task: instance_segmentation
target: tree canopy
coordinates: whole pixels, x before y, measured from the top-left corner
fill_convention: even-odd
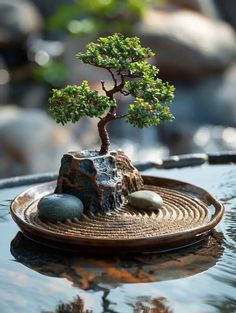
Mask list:
[[[95,117],[100,117],[100,123],[105,127],[106,123],[124,117],[131,124],[140,128],[158,125],[162,121],[170,121],[174,118],[169,107],[174,96],[174,87],[158,78],[158,70],[156,66],[152,65],[147,60],[155,55],[150,48],[142,47],[138,37],[125,37],[121,34],[116,33],[112,36],[98,39],[96,43],[92,42],[87,45],[87,50],[83,53],[79,53],[75,56],[82,62],[97,67],[106,69],[110,74],[114,84],[110,90],[106,89],[104,81],[100,81],[105,95],[101,95],[96,91],[91,90],[87,81],[85,81],[79,86],[68,86],[61,90],[53,89],[50,101],[50,110],[57,122],[64,124],[70,121],[77,122],[82,116]],[[125,115],[119,117],[116,113],[117,102],[114,96],[117,92],[126,96],[130,95],[133,100],[130,104]]]

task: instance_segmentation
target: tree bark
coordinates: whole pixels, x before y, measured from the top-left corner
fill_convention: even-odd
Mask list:
[[[99,134],[101,141],[101,146],[100,150],[99,155],[103,155],[108,153],[109,149],[110,143],[108,132],[106,128],[106,124],[113,120],[124,117],[122,116],[117,117],[116,114],[116,107],[112,106],[109,111],[107,115],[105,117],[101,118],[97,125]],[[107,97],[109,97],[113,102],[114,98],[114,94],[118,92],[121,92],[123,87],[124,87],[125,82],[124,77],[123,75],[119,75],[121,76],[121,82],[119,85],[113,73],[109,68],[108,70],[111,75],[114,82],[114,87],[110,90],[106,90],[104,83],[105,82],[101,80],[102,88],[105,92]]]
[[[110,143],[108,132],[106,128],[106,124],[109,122],[105,119],[101,119],[98,123],[97,125],[99,134],[101,141],[101,146],[99,154],[102,155],[107,154],[109,149]]]

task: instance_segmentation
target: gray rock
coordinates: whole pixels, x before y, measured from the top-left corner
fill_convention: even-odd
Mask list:
[[[80,146],[84,149],[88,149],[88,150],[95,146],[95,145],[100,144],[100,139],[98,134],[97,127],[98,119],[94,118],[82,117],[78,123],[70,123],[68,124],[68,128],[74,135],[76,139],[77,137],[80,144]]]
[[[169,5],[169,3],[175,6],[182,8],[193,10],[197,11],[203,14],[213,18],[217,18],[219,17],[219,13],[217,9],[217,7],[215,3],[216,0],[206,0],[208,1],[202,0],[168,0],[167,2]]]
[[[78,198],[72,195],[64,194],[53,194],[46,196],[41,199],[38,204],[38,209],[39,217],[53,222],[60,221],[64,221],[67,219],[80,218],[83,213],[84,206],[83,205],[82,201]]]
[[[156,126],[145,128],[138,128],[128,123],[125,118],[110,123],[109,128],[110,137],[114,148],[117,149],[119,148],[126,152],[127,154],[133,162],[143,163],[150,162],[157,163],[161,163],[161,158],[168,153],[167,149],[160,142]],[[132,97],[127,97],[119,96],[119,102],[118,115],[124,115],[127,113],[127,109],[132,101]],[[146,165],[140,166],[140,170],[144,170],[146,167]]]
[[[15,80],[10,84],[10,103],[16,103],[18,107],[25,108],[33,109],[37,108],[41,109],[45,107],[44,105],[48,103],[48,99],[50,92],[48,88],[45,88],[45,83],[38,81],[36,81],[31,78],[27,79]]]
[[[9,97],[10,87],[10,83],[9,85],[10,79],[10,75],[3,57],[1,55],[0,58],[0,105],[7,102]]]
[[[179,168],[191,166],[198,166],[203,164],[207,162],[208,161],[208,157],[207,154],[203,153],[192,153],[194,154],[189,154],[183,155],[177,156],[179,155],[169,157],[163,160],[162,168]]]
[[[236,1],[234,0],[226,0],[228,1],[222,0],[214,0],[221,14],[221,17],[232,25],[233,25],[234,28],[236,28],[236,21],[235,17],[236,7]]]
[[[36,7],[29,1],[25,0],[0,0],[0,49],[2,46],[4,47],[9,44],[14,44],[24,39],[29,35],[35,33],[39,32],[43,26],[43,22],[40,14]]]
[[[230,127],[226,127],[218,125],[206,124],[201,125],[191,124],[177,124],[176,129],[171,129],[166,127],[163,131],[163,135],[165,132],[165,139],[169,146],[170,155],[176,155],[186,153],[191,153],[198,154],[199,152],[208,154],[217,152],[223,153],[226,151],[236,151],[236,128]],[[174,159],[170,158],[171,163],[164,159],[163,165],[165,163],[163,167],[168,168],[175,167],[174,161],[178,167],[179,157]],[[185,161],[185,155],[179,164],[180,165],[184,165]],[[202,162],[198,158],[193,162]],[[208,162],[211,163],[210,157],[208,157]],[[191,157],[188,162],[191,163]],[[195,164],[189,164],[190,167]]]
[[[58,8],[59,7],[63,5],[72,4],[74,3],[74,0],[56,0],[58,1],[52,0],[47,0],[49,1],[41,0],[31,0],[31,2],[32,2],[37,6],[44,17],[48,17],[54,14]]]
[[[225,151],[223,152],[213,153],[209,154],[209,164],[228,164],[230,163],[235,164],[236,162],[236,152],[229,151]]]
[[[155,210],[157,210],[163,206],[163,201],[161,197],[156,193],[152,191],[146,190],[141,190],[132,193],[128,195],[128,201],[130,205],[138,209]]]
[[[236,63],[235,63],[223,73],[209,77],[188,85],[175,84],[176,88],[174,104],[171,109],[176,119],[173,124],[173,126],[189,123],[198,124],[210,124],[231,126],[236,128],[236,106],[235,97],[236,75]],[[171,127],[170,122],[167,127]]]
[[[6,177],[45,172],[59,170],[61,156],[67,151],[71,149],[77,149],[78,145],[76,144],[72,134],[67,127],[63,127],[57,124],[52,118],[42,111],[37,109],[20,109],[14,106],[0,106],[0,177]]]
[[[143,181],[138,171],[134,167],[128,157],[120,150],[112,151],[104,155],[100,155],[97,151],[70,152],[64,155],[61,162],[61,166],[57,183],[56,193],[62,193],[71,194],[80,198],[83,202],[86,210],[94,213],[107,212],[115,210],[121,206],[125,201],[127,195],[133,191],[140,190],[143,186]]]
[[[139,163],[137,162],[134,164],[136,168],[140,171],[144,171],[149,169],[152,168],[158,168],[156,167],[161,168],[162,166],[162,162],[141,162],[143,163],[139,162]]]
[[[201,80],[186,85],[178,83],[175,84],[176,89],[174,103],[171,109],[175,117],[174,123],[167,123],[159,125],[159,132],[161,140],[169,144],[170,154],[180,154],[194,152],[211,152],[225,150],[235,150],[235,140],[233,137],[235,133],[236,123],[236,106],[235,97],[236,75],[236,63],[225,71]],[[232,129],[225,128],[225,126],[232,127]],[[228,134],[233,134],[231,139]]]
[[[236,42],[234,29],[228,24],[219,20],[214,20],[193,11],[183,10],[171,12],[157,11],[148,11],[138,29],[137,34],[141,37],[143,45],[150,46],[157,54],[157,63],[161,73],[172,77],[187,78],[200,77],[216,71],[222,71],[234,61],[236,54]]]

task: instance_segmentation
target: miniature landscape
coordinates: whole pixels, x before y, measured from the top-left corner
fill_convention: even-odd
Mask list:
[[[73,151],[100,147],[96,118],[82,118],[80,122],[75,124],[68,123],[64,128],[56,124],[48,113],[48,95],[51,88],[61,88],[68,84],[75,85],[87,79],[91,83],[91,89],[98,87],[102,78],[112,84],[112,79],[101,69],[97,68],[98,74],[94,76],[94,68],[76,61],[75,54],[79,51],[84,51],[85,44],[99,37],[110,35],[116,32],[121,32],[130,37],[135,36],[140,37],[142,44],[157,52],[152,61],[160,70],[160,78],[168,81],[176,87],[175,102],[171,110],[175,118],[174,123],[161,123],[158,128],[152,127],[140,129],[134,128],[123,119],[110,124],[109,131],[115,148],[121,147],[134,162],[155,162],[170,155],[189,153],[211,153],[236,149],[235,140],[236,115],[235,104],[236,67],[235,62],[236,45],[235,40],[235,1],[210,0],[205,2],[198,0],[166,0],[152,6],[155,1],[125,0],[121,6],[119,0],[100,1],[93,0],[85,1],[57,0],[49,0],[45,2],[41,0],[2,0],[0,4],[3,13],[2,24],[5,36],[1,37],[0,117],[1,157],[0,178],[57,171],[64,151]],[[129,97],[119,97],[121,115],[129,102]],[[52,28],[48,28],[48,17]],[[113,15],[114,19],[109,19],[109,14]],[[91,29],[95,18],[96,24]]]
[[[86,256],[81,250],[76,254],[54,249],[35,242],[25,237],[9,215],[9,201],[33,185],[28,184],[19,187],[0,189],[1,256],[0,261],[1,266],[0,281],[2,286],[1,297],[1,313],[13,313],[17,310],[27,313],[72,313],[76,312],[91,313],[115,312],[120,313],[140,313],[144,310],[162,310],[173,313],[181,313],[187,310],[195,313],[199,312],[235,312],[235,295],[234,280],[236,272],[233,260],[235,256],[235,194],[235,165],[229,164],[206,165],[176,169],[158,169],[150,168],[145,174],[172,178],[181,180],[184,175],[188,183],[199,185],[208,190],[224,203],[226,210],[224,218],[221,224],[217,226],[217,232],[212,234],[205,240],[196,245],[169,253],[159,253],[140,255],[140,253],[129,257]],[[38,180],[33,182],[38,185]]]
[[[112,76],[114,85],[108,90],[105,86],[105,81],[100,81],[105,95],[99,95],[97,91],[91,91],[87,81],[78,86],[68,86],[60,90],[54,88],[50,103],[50,110],[57,122],[64,124],[69,121],[76,122],[84,115],[92,117],[96,116],[100,119],[97,126],[101,141],[100,151],[71,152],[64,154],[55,189],[55,182],[37,186],[19,195],[11,205],[11,213],[13,218],[27,236],[38,241],[42,237],[42,243],[63,249],[75,251],[79,248],[94,253],[116,253],[143,252],[174,249],[201,241],[218,224],[224,213],[223,205],[202,189],[186,183],[141,175],[122,150],[109,151],[110,142],[106,125],[116,119],[126,118],[132,125],[140,127],[158,125],[161,121],[174,119],[168,107],[173,97],[174,87],[158,78],[158,69],[145,60],[155,55],[150,49],[141,47],[138,37],[131,38],[118,34],[104,38],[99,38],[96,43],[88,43],[86,52],[78,55],[79,59],[88,64],[106,69]],[[127,114],[120,116],[117,112],[116,100],[114,96],[118,92],[126,96],[130,94],[136,98],[129,106]],[[214,214],[210,207],[214,206]],[[44,233],[48,233],[47,240]]]
[[[100,38],[94,43],[88,43],[86,52],[77,54],[77,58],[86,64],[94,66],[94,72],[98,67],[108,71],[114,84],[108,90],[105,81],[101,81],[102,92],[106,95],[101,95],[95,90],[91,90],[88,82],[84,80],[80,86],[67,86],[63,89],[53,89],[50,99],[50,105],[49,109],[56,121],[64,125],[70,121],[74,123],[80,120],[84,116],[100,118],[97,126],[101,144],[100,151],[87,151],[67,153],[63,156],[55,194],[67,194],[64,201],[66,211],[66,202],[69,198],[68,194],[75,196],[81,200],[86,210],[94,213],[114,211],[127,202],[127,195],[132,206],[135,202],[137,208],[154,207],[160,208],[162,200],[153,191],[143,192],[143,179],[123,151],[109,151],[110,142],[107,127],[110,122],[124,118],[132,125],[140,128],[158,125],[163,121],[174,119],[169,108],[174,96],[174,87],[158,78],[158,69],[147,61],[155,55],[150,48],[142,47],[138,37],[127,37],[117,33],[111,36]],[[55,209],[58,199],[63,202],[63,197],[57,198],[49,195],[46,199],[42,199],[39,203],[39,216],[47,218],[47,209],[52,217],[51,210]],[[128,106],[127,113],[122,115],[118,114],[118,105],[116,99],[117,93],[126,96],[132,96],[131,102]],[[81,205],[78,205],[78,216],[73,217],[81,217]],[[62,215],[66,218],[65,213],[54,215],[61,219]],[[139,197],[139,201],[135,201],[135,197]],[[142,198],[145,203],[142,207]]]
[[[235,101],[236,63],[235,0],[52,0],[0,0],[0,231],[0,313],[200,313],[232,313],[236,311],[235,285],[235,261],[236,111]]]

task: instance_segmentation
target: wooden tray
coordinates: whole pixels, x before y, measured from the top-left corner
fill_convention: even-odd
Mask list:
[[[92,253],[112,253],[151,252],[175,249],[192,244],[201,240],[218,224],[222,217],[224,212],[224,207],[214,197],[204,190],[196,186],[176,180],[149,176],[143,176],[145,188],[157,192],[162,196],[164,203],[163,207],[157,212],[140,211],[136,210],[127,204],[120,209],[114,212],[105,214],[84,214],[80,220],[75,219],[56,223],[46,222],[39,219],[37,211],[37,204],[40,198],[48,194],[53,193],[56,185],[55,181],[36,186],[29,189],[17,196],[11,205],[11,214],[13,218],[25,235],[30,238],[45,245],[65,250],[82,251]]]

